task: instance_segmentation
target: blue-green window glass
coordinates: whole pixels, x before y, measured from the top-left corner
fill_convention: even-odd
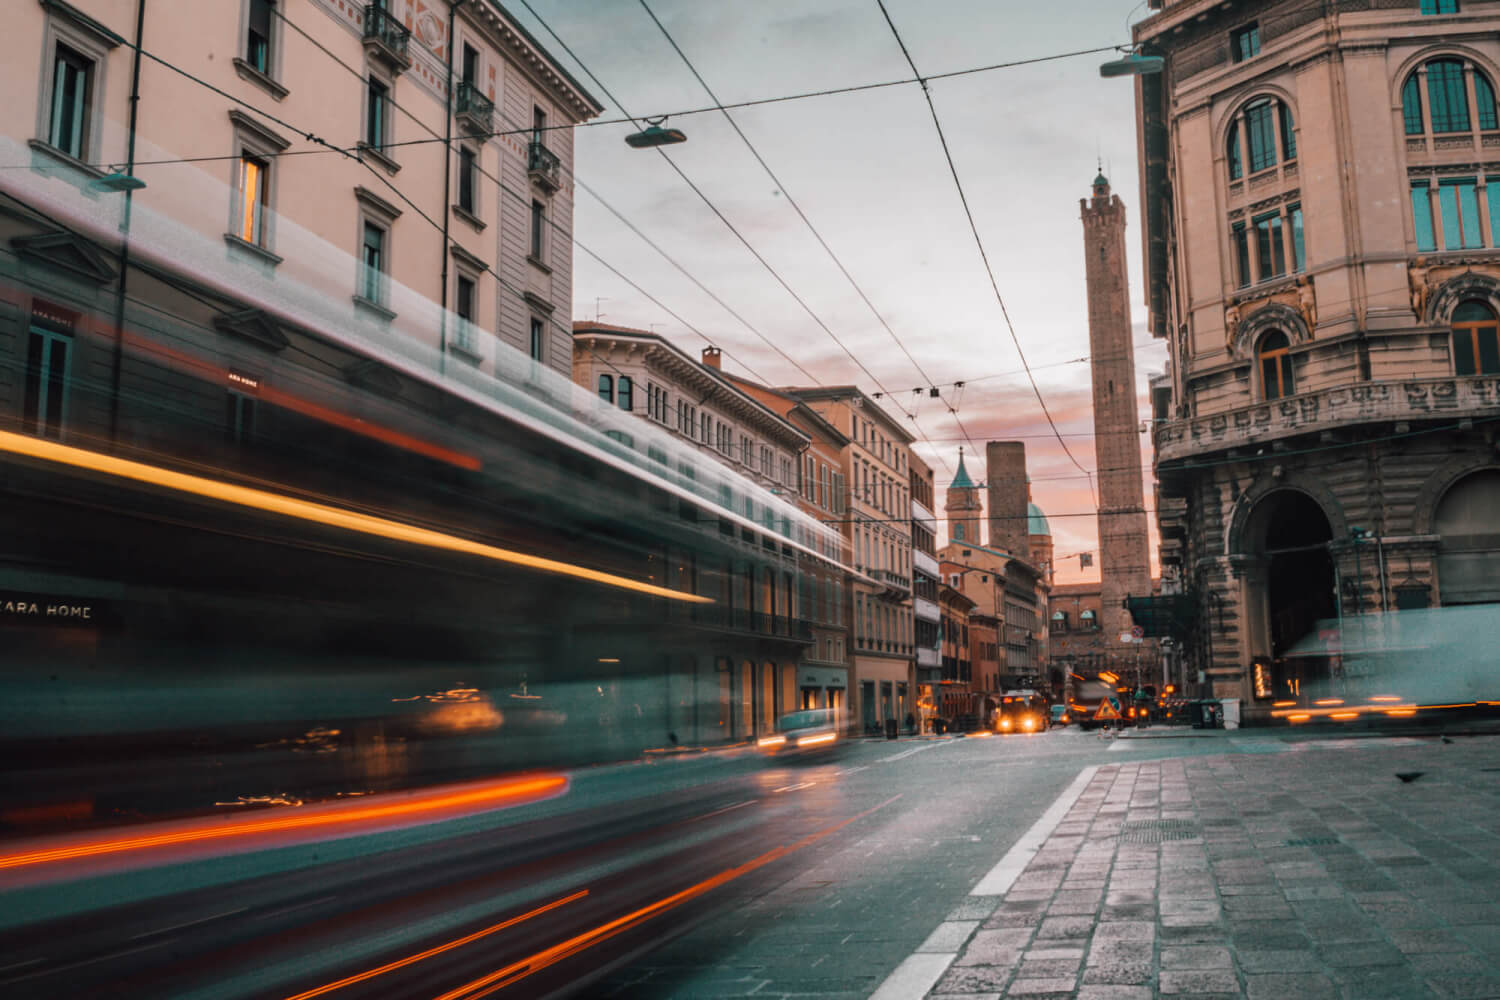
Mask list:
[[[1278,105],[1282,137],[1282,144],[1283,158],[1288,161],[1296,159],[1297,153],[1293,116],[1288,106],[1283,103]]]
[[[1243,167],[1240,142],[1240,130],[1237,122],[1231,126],[1227,147],[1227,157],[1229,165],[1229,180],[1239,180],[1243,174]]]
[[[614,386],[613,377],[608,374],[601,374],[598,378],[598,394],[601,400],[607,403],[614,403]]]
[[[1403,87],[1402,96],[1403,113],[1406,135],[1421,135],[1424,131],[1424,120],[1420,97],[1420,87],[1417,75],[1414,71],[1408,78]]]
[[[1260,43],[1258,29],[1258,25],[1253,23],[1234,31],[1231,35],[1231,43],[1233,62],[1242,62],[1260,53]]]
[[[1459,12],[1459,0],[1420,0],[1420,14],[1427,15],[1451,14]]]
[[[1303,214],[1300,206],[1292,206],[1288,212],[1293,240],[1294,270],[1299,273],[1304,271],[1306,267]]]
[[[1249,149],[1249,168],[1252,173],[1268,168],[1276,163],[1276,147],[1275,122],[1272,102],[1267,98],[1246,107],[1245,118]]]
[[[1233,226],[1232,235],[1235,255],[1237,287],[1247,287],[1251,282],[1250,258],[1247,226],[1243,223],[1238,223]]]
[[[1474,179],[1444,181],[1439,188],[1440,209],[1444,234],[1444,248],[1449,250],[1478,248],[1483,245],[1480,227],[1477,194]]]
[[[30,329],[25,374],[23,427],[27,432],[51,438],[60,438],[66,416],[70,382],[71,337],[45,328],[34,326]]]
[[[1280,215],[1272,213],[1254,219],[1257,259],[1260,280],[1286,274],[1285,242]]]
[[[1497,111],[1495,95],[1492,85],[1484,75],[1476,71],[1474,75],[1474,80],[1476,99],[1476,114],[1480,130],[1494,130],[1500,127],[1500,121],[1497,121]]]
[[[1434,133],[1446,133],[1468,131],[1470,127],[1467,96],[1462,63],[1457,60],[1443,60],[1430,61],[1426,66],[1430,116]]]
[[[1488,178],[1489,192],[1488,202],[1489,206],[1490,226],[1493,243],[1500,244],[1500,175],[1493,175]]]
[[[92,99],[93,63],[66,46],[60,44],[56,47],[48,141],[56,148],[82,160],[85,154],[85,137],[89,105]]]
[[[1436,243],[1428,184],[1423,183],[1413,183],[1410,188],[1412,211],[1418,252],[1430,252],[1436,250]]]
[[[630,376],[621,375],[618,380],[617,406],[622,410],[629,411],[633,410],[633,381]]]

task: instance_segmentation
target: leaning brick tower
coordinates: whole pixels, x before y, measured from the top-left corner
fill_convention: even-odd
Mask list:
[[[1110,643],[1117,643],[1120,633],[1129,631],[1132,621],[1123,604],[1125,596],[1150,596],[1151,576],[1138,426],[1139,422],[1125,252],[1126,207],[1118,196],[1111,196],[1109,182],[1101,172],[1094,180],[1091,199],[1081,200],[1085,247],[1097,480],[1099,493],[1098,524],[1100,547],[1102,626]]]

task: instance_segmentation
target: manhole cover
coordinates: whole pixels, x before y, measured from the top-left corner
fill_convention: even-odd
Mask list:
[[[1166,841],[1193,839],[1201,835],[1195,823],[1185,820],[1154,820],[1123,823],[1118,834],[1121,841],[1133,843],[1160,843]]]
[[[1285,846],[1292,847],[1299,847],[1322,846],[1338,844],[1340,842],[1338,837],[1310,837],[1306,838],[1289,839],[1285,841]]]

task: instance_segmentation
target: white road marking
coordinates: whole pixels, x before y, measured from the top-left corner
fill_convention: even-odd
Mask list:
[[[871,996],[869,1000],[920,1000],[933,987],[956,958],[957,953],[916,953],[909,956],[893,971]]]
[[[970,895],[983,896],[998,896],[1006,893],[1082,793],[1097,770],[1097,766],[1091,766],[1082,770],[1072,783],[1024,835],[1017,841],[988,874],[970,891]]]
[[[241,907],[236,909],[219,913],[153,930],[146,931],[132,936],[129,940],[135,940],[146,937],[162,934],[244,912],[249,907]]]
[[[843,774],[851,774],[868,769],[868,765],[861,765],[861,766],[849,768],[844,771]]]
[[[0,972],[5,972],[10,970],[22,968],[31,965],[39,963],[46,959],[40,958],[35,958],[28,960],[14,963],[0,967]]]
[[[759,800],[745,800],[693,818],[687,822],[694,822],[720,815],[751,804]]]
[[[797,790],[815,785],[817,782],[805,782],[794,784],[775,789],[774,792],[783,792]]]
[[[921,752],[956,741],[945,741],[941,742],[930,742],[926,743],[921,746],[886,757],[882,758],[877,762],[888,762],[900,760]]]

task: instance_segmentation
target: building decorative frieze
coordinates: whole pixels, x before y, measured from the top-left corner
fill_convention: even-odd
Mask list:
[[[1458,304],[1463,300],[1476,298],[1488,301],[1494,307],[1500,310],[1500,262],[1492,258],[1460,258],[1435,264],[1422,259],[1407,269],[1412,298],[1413,312],[1419,319],[1429,323],[1446,325]],[[1484,270],[1473,270],[1476,264]]]
[[[1256,342],[1265,332],[1273,328],[1283,330],[1294,345],[1310,341],[1316,325],[1316,297],[1312,277],[1304,276],[1300,278],[1284,280],[1259,291],[1232,299],[1225,310],[1226,346],[1234,358],[1243,359],[1253,356]]]

